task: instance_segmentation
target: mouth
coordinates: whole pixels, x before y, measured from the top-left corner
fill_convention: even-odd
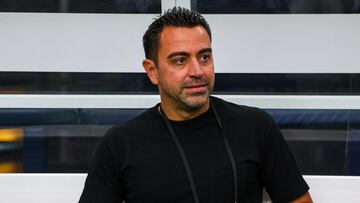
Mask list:
[[[206,84],[197,84],[195,85],[186,86],[185,88],[186,90],[191,92],[192,93],[201,93],[207,91]]]
[[[203,87],[207,85],[205,84],[196,84],[192,85],[186,86],[186,88],[190,88]]]

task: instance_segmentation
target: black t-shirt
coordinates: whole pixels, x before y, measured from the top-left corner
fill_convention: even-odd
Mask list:
[[[126,203],[152,202],[161,203],[181,203],[194,202],[192,193],[185,169],[175,144],[165,124],[155,106],[136,118],[121,126],[117,126],[108,131],[100,143],[91,164],[83,193],[80,199],[80,203],[120,202],[124,199]],[[255,108],[233,104],[214,97],[212,97],[212,102],[218,113],[223,126],[224,133],[229,142],[235,158],[238,177],[238,191],[239,202],[260,203],[262,199],[262,189],[265,187],[274,202],[289,202],[306,192],[309,188],[298,171],[296,164],[280,131],[271,118],[262,110]],[[200,202],[220,203],[233,202],[233,176],[230,163],[219,127],[218,126],[213,111],[209,110],[203,114],[193,119],[185,121],[172,121],[171,123],[187,157],[199,197]]]

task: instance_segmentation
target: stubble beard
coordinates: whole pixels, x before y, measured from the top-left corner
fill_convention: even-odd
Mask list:
[[[206,84],[207,91],[200,93],[186,94],[185,91],[185,86],[182,86],[178,92],[173,92],[166,89],[163,89],[163,94],[168,98],[167,100],[171,103],[173,103],[171,105],[178,109],[180,109],[187,112],[191,112],[199,109],[208,103],[213,87],[213,85],[209,83]]]
[[[179,105],[179,109],[180,108],[186,111],[193,111],[198,109],[202,107],[208,103],[211,91],[210,88],[207,88],[207,91],[203,93],[194,94],[188,95],[184,93],[183,88],[177,96],[182,105]]]

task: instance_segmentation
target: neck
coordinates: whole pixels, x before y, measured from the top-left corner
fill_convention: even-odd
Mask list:
[[[192,110],[187,110],[179,108],[173,107],[163,102],[161,102],[161,107],[165,113],[167,118],[170,120],[177,121],[182,121],[191,119],[196,117],[199,116],[204,113],[208,110],[210,106],[209,101],[206,104],[198,108],[190,109]],[[159,107],[159,113],[160,111],[160,105]]]

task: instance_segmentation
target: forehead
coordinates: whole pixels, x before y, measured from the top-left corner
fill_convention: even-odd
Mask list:
[[[165,27],[160,36],[159,52],[178,51],[191,51],[192,49],[196,49],[211,48],[211,43],[210,38],[208,34],[205,29],[201,26],[197,26],[189,28],[187,27],[176,27],[168,26],[170,27]]]

